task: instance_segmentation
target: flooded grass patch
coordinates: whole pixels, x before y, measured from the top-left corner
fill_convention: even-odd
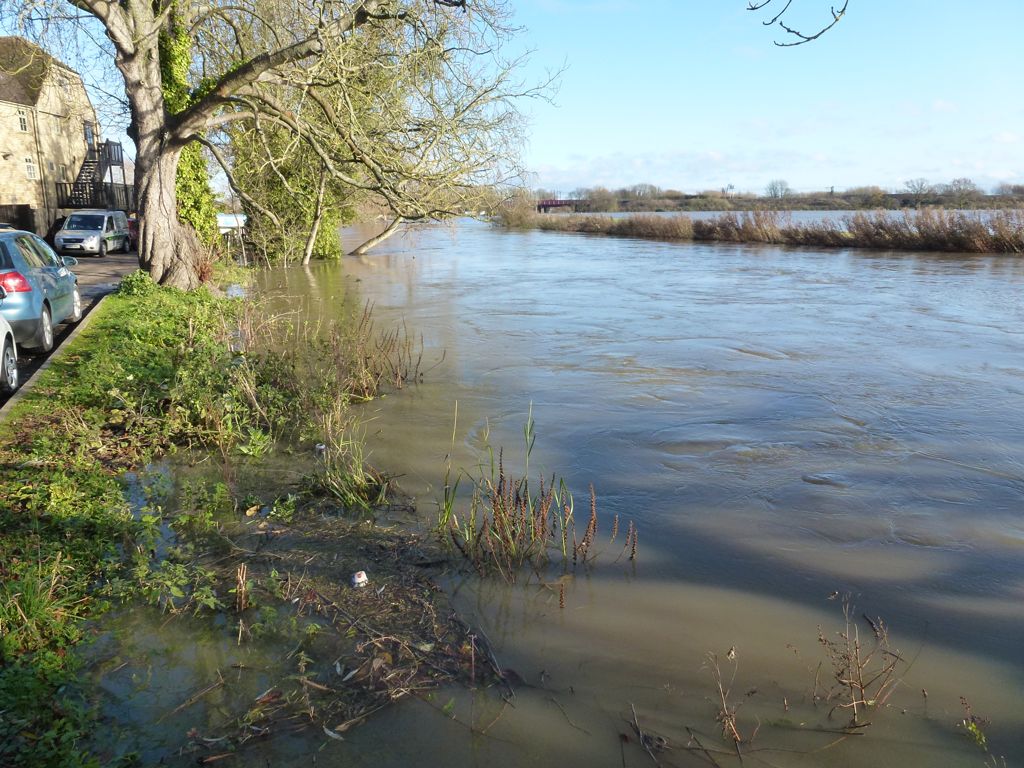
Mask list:
[[[177,615],[177,634],[190,631],[231,663],[212,670],[195,660],[183,664],[191,686],[172,703],[160,692],[163,670],[133,695],[164,698],[158,720],[149,713],[143,722],[115,701],[105,706],[105,715],[159,735],[136,739],[151,759],[208,763],[237,755],[239,760],[252,759],[249,749],[274,737],[306,731],[315,739],[334,741],[386,705],[408,696],[426,696],[440,686],[458,682],[485,684],[496,679],[481,641],[450,610],[443,595],[432,584],[423,565],[434,561],[416,538],[396,530],[342,518],[328,504],[300,503],[298,509],[275,512],[271,504],[259,512],[239,508],[205,529],[181,519],[196,512],[182,512],[173,520],[178,531],[192,526],[192,535],[177,540],[190,542],[190,568],[211,572],[218,605],[198,611],[188,591],[163,603],[162,612]],[[102,738],[94,742],[95,749],[109,759],[125,756],[132,743],[106,744]],[[125,660],[121,644],[114,644],[103,664],[110,669]],[[152,664],[152,654],[129,657],[137,672]],[[163,620],[156,616],[134,632],[158,633]],[[367,573],[366,584],[355,587],[351,578],[357,570]],[[217,691],[217,707],[205,707],[204,698]],[[152,745],[161,740],[174,745],[157,753]]]
[[[457,632],[414,567],[398,568],[394,558],[412,546],[398,535],[342,521],[339,512],[367,509],[381,499],[387,484],[366,462],[351,406],[416,376],[416,361],[401,332],[377,333],[366,308],[353,308],[354,323],[319,336],[259,314],[250,303],[229,300],[204,291],[185,293],[159,288],[138,272],[97,310],[89,327],[44,374],[3,425],[0,468],[0,765],[61,766],[113,764],[90,749],[86,740],[95,712],[80,681],[79,642],[95,636],[103,624],[87,624],[113,605],[147,602],[183,620],[228,624],[236,643],[286,632],[278,641],[300,646],[291,673],[297,686],[272,696],[274,713],[305,707],[305,725],[332,717],[331,729],[364,716],[367,702],[379,704],[459,671],[461,647]],[[215,452],[226,482],[185,491],[166,509],[163,492],[144,494],[143,504],[127,502],[123,474],[183,447]],[[264,504],[232,484],[233,462],[256,460],[280,441],[305,454],[292,497],[283,495]],[[375,580],[373,588],[353,592],[348,586],[346,545],[356,549]],[[345,697],[323,676],[336,661],[350,668]],[[330,635],[345,641],[328,663],[318,650]],[[254,734],[251,708],[239,712],[240,728]],[[311,703],[328,690],[335,704]],[[245,740],[237,734],[217,736],[239,746]]]

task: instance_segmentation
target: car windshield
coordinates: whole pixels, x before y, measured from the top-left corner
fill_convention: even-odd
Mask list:
[[[104,216],[99,215],[72,214],[65,223],[63,229],[68,230],[95,231],[99,231],[103,228]]]

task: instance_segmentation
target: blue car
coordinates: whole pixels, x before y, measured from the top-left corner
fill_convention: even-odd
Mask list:
[[[2,351],[0,351],[0,394],[7,395],[13,394],[18,388],[20,384],[20,375],[17,356],[17,347],[11,327],[4,317],[0,313],[0,339],[2,339]],[[0,285],[0,300],[6,296],[5,290]]]
[[[39,353],[45,353],[52,349],[54,339],[53,326],[64,321],[77,322],[82,318],[82,304],[76,277],[69,268],[78,264],[73,257],[60,257],[40,238],[32,233],[16,230],[0,231],[0,285],[3,289],[3,297],[0,301],[0,312],[10,325],[18,346]]]

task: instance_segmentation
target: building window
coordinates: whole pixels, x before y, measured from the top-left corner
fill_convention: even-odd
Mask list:
[[[17,114],[19,131],[24,132],[28,132],[28,121],[27,114],[26,110],[22,109],[18,109]]]
[[[59,167],[60,182],[68,182],[67,169],[67,165],[61,164]]]
[[[33,158],[31,157],[25,157],[26,175],[29,180],[36,180],[38,177],[37,168]]]

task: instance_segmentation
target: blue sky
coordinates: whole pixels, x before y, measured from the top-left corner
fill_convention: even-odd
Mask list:
[[[645,182],[689,192],[735,185],[736,190],[762,192],[768,180],[783,179],[799,192],[874,184],[898,191],[908,179],[923,177],[936,184],[966,175],[987,190],[1001,182],[1024,183],[1024,0],[851,0],[844,20],[819,40],[793,49],[774,46],[786,33],[761,25],[779,0],[758,13],[746,11],[746,0],[515,0],[516,22],[526,28],[513,45],[533,49],[527,77],[566,65],[552,105],[536,101],[525,106],[531,123],[524,161],[534,175],[530,185],[564,192],[597,185],[616,187]],[[829,0],[794,0],[786,19],[808,30],[829,20]]]

